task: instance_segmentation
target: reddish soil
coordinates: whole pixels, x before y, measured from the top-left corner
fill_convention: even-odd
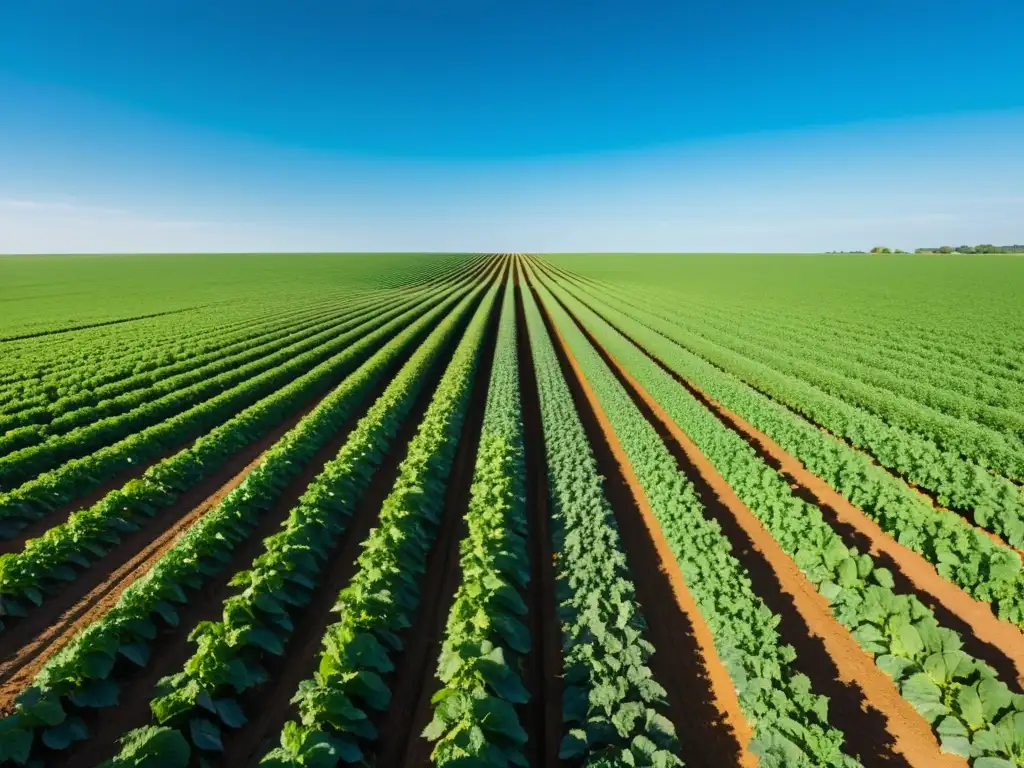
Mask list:
[[[715,768],[725,765],[757,766],[757,759],[746,747],[753,733],[742,714],[733,685],[714,648],[712,635],[699,611],[644,492],[613,429],[572,353],[544,310],[543,316],[595,455],[600,473],[605,479],[605,491],[613,507],[641,609],[647,623],[647,637],[657,650],[648,662],[655,679],[668,690],[668,715],[681,741],[687,765]]]
[[[228,583],[236,572],[250,568],[253,560],[264,551],[263,539],[277,531],[309,484],[336,455],[366,410],[391,382],[389,378],[377,385],[364,399],[362,405],[313,457],[299,475],[289,483],[272,509],[264,513],[257,527],[237,550],[233,559],[194,600],[181,607],[179,627],[163,629],[152,649],[150,662],[144,669],[121,663],[114,676],[121,682],[121,694],[118,708],[98,711],[89,726],[95,736],[73,752],[65,764],[70,768],[86,768],[109,758],[116,749],[116,740],[128,730],[148,724],[151,719],[148,703],[152,697],[153,687],[160,678],[181,668],[194,652],[194,645],[186,639],[192,628],[201,621],[220,620],[224,600],[238,591]],[[297,623],[296,631],[300,632],[304,623],[315,616],[311,607]],[[297,686],[297,682],[286,695],[291,696]],[[335,591],[324,612],[332,605]],[[233,734],[227,734],[225,740],[226,745]]]
[[[630,374],[598,346],[604,357],[674,453],[681,468],[693,480],[708,512],[718,521],[733,545],[734,553],[750,573],[756,591],[782,620],[779,628],[783,640],[797,649],[796,667],[810,677],[815,691],[830,696],[830,721],[845,732],[847,751],[860,757],[866,765],[943,766],[963,768],[967,763],[962,758],[942,753],[929,726],[900,695],[892,681],[874,663],[832,615],[826,602],[698,448]]]
[[[961,589],[940,576],[933,566],[920,555],[900,545],[871,519],[765,434],[733,412],[716,402],[637,344],[636,346],[720,418],[722,422],[752,446],[761,458],[785,478],[797,496],[821,509],[825,519],[843,538],[846,544],[871,553],[881,565],[892,571],[899,591],[914,594],[932,609],[941,624],[961,634],[966,651],[986,661],[998,671],[1002,679],[1019,691],[1024,683],[1024,634],[1015,626],[994,616],[989,604],[977,600]],[[993,534],[989,534],[998,543],[1002,543]]]
[[[390,682],[392,697],[390,708],[377,723],[380,733],[389,737],[380,740],[376,760],[376,765],[420,768],[428,764],[432,745],[419,736],[432,717],[430,699],[439,686],[435,673],[447,619],[461,576],[459,565],[459,545],[466,533],[465,516],[467,510],[484,413],[497,333],[497,320],[504,292],[503,288],[496,297],[495,306],[485,338],[466,414],[445,492],[444,507],[436,540],[428,556],[418,608],[410,629],[401,634],[405,648],[397,660]]]
[[[532,646],[527,661],[527,683],[531,696],[530,703],[520,708],[520,717],[530,736],[527,746],[527,758],[532,766],[560,766],[559,747],[562,734],[562,680],[561,635],[555,604],[555,556],[549,531],[549,492],[544,456],[544,446],[539,397],[527,331],[521,284],[525,280],[521,268],[517,264],[515,280],[518,369],[523,413],[526,493],[531,571],[529,591],[527,598]]]

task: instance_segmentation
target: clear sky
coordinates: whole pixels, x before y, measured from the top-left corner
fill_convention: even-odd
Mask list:
[[[1019,0],[710,0],[692,1],[302,0],[11,0],[0,4],[0,252],[269,250],[798,251],[1024,241],[1024,4]]]

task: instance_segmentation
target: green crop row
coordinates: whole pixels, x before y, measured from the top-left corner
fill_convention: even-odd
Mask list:
[[[971,513],[977,525],[998,535],[1016,548],[1024,548],[1024,492],[1015,484],[956,454],[942,450],[930,440],[890,424],[797,378],[783,374],[759,362],[748,359],[707,341],[683,328],[666,315],[653,313],[621,301],[612,296],[602,295],[601,304],[617,308],[752,387],[798,412],[835,435],[841,436],[876,459],[879,463],[922,488],[935,492],[940,504]]]
[[[231,583],[243,590],[225,601],[222,620],[200,623],[189,637],[198,647],[179,672],[161,680],[150,705],[156,724],[177,729],[192,749],[204,754],[222,750],[221,728],[237,728],[247,720],[240,695],[269,678],[264,664],[269,655],[282,655],[293,630],[293,619],[309,605],[324,569],[352,513],[423,387],[428,384],[427,372],[437,363],[466,320],[480,292],[473,292],[451,311],[423,342],[354,429],[336,458],[328,462],[291,512],[281,531],[264,540],[265,551],[256,558],[251,569],[235,574]],[[135,750],[144,743],[144,734],[129,734],[127,741]]]
[[[22,373],[20,379],[9,383],[0,390],[0,413],[4,419],[18,416],[27,409],[42,409],[64,399],[88,398],[93,390],[110,388],[119,395],[123,386],[132,387],[131,379],[137,376],[148,382],[168,368],[172,374],[188,368],[196,357],[216,357],[225,346],[252,340],[310,318],[337,313],[339,303],[381,295],[385,292],[355,291],[349,289],[315,302],[301,312],[272,312],[253,319],[250,310],[239,309],[232,313],[202,316],[194,312],[184,332],[180,317],[165,328],[138,328],[131,333],[121,332],[83,342],[75,335],[74,344],[49,343],[37,351],[46,353],[47,361],[36,363],[15,354],[12,361]],[[23,357],[28,355],[29,350],[23,350]]]
[[[353,285],[323,292],[297,303],[303,308],[297,311],[287,295],[277,297],[272,305],[262,305],[256,317],[249,303],[232,305],[221,302],[189,312],[185,331],[181,316],[175,316],[162,323],[158,319],[63,335],[5,345],[5,361],[28,380],[0,391],[0,414],[46,405],[67,396],[88,396],[94,389],[106,387],[120,388],[121,380],[145,373],[173,375],[190,366],[189,360],[203,353],[217,354],[221,349],[241,339],[252,338],[305,317],[335,313],[339,306],[354,301],[391,296],[398,298],[412,290],[441,286],[454,279],[460,279],[486,268],[485,260],[472,265],[441,263],[409,283],[391,288]]]
[[[312,350],[258,376],[234,389],[223,393],[173,418],[87,456],[70,461],[5,494],[0,494],[0,533],[10,538],[31,521],[43,517],[54,509],[138,464],[176,447],[191,437],[195,437],[272,393],[282,386],[341,355],[346,355],[350,346],[408,312],[419,313],[441,298],[439,294],[417,304],[403,305],[373,317],[320,348]]]
[[[611,290],[639,306],[659,305],[673,310],[673,317],[689,325],[690,319],[700,319],[692,326],[699,330],[706,325],[791,352],[832,366],[866,382],[911,396],[916,400],[956,416],[986,413],[991,406],[991,415],[997,420],[1024,406],[1024,393],[1009,380],[981,372],[977,361],[965,360],[962,347],[957,355],[933,355],[917,346],[909,346],[903,333],[843,329],[845,319],[837,318],[827,324],[794,318],[783,313],[769,312],[745,304],[741,312],[729,307],[690,307],[666,296],[625,289]]]
[[[423,420],[408,449],[393,490],[382,504],[378,524],[363,543],[357,570],[348,586],[340,594],[335,608],[340,618],[326,629],[315,677],[302,682],[293,700],[301,720],[285,723],[278,746],[260,761],[263,768],[296,768],[313,764],[327,768],[341,762],[358,762],[367,748],[379,737],[371,719],[391,705],[387,677],[394,668],[393,657],[403,649],[402,632],[410,627],[420,601],[420,581],[425,571],[428,554],[437,539],[446,489],[479,364],[484,335],[489,324],[497,287],[489,292],[470,323],[441,380]]]
[[[584,430],[531,292],[524,287],[522,296],[539,397],[551,510],[550,527],[555,558],[557,615],[561,631],[564,690],[562,712],[564,732],[558,757],[588,764],[630,764],[638,766],[681,766],[674,727],[662,713],[666,694],[646,664],[654,648],[644,637],[645,622],[641,614],[611,506],[603,493],[600,476]]]
[[[626,367],[696,445],[827,601],[837,621],[849,630],[857,642],[894,681],[902,696],[931,724],[944,750],[970,759],[976,768],[1007,768],[1024,765],[1024,696],[1014,695],[988,664],[965,653],[958,633],[940,626],[930,609],[914,596],[896,593],[891,572],[876,566],[871,556],[846,545],[821,516],[821,511],[795,496],[789,486],[743,439],[731,431],[674,379],[613,328],[562,291],[558,291],[609,353]]]
[[[74,513],[65,522],[50,528],[42,536],[28,541],[22,552],[0,555],[0,594],[3,598],[2,615],[21,618],[34,606],[40,605],[47,593],[60,590],[62,583],[76,579],[74,566],[85,568],[118,544],[123,533],[135,530],[175,501],[182,492],[276,424],[287,414],[316,394],[327,390],[362,363],[392,335],[423,311],[418,308],[396,318],[302,376],[246,409],[198,440],[195,444],[150,468],[141,477],[110,493],[91,507]]]
[[[337,328],[354,316],[380,303],[379,295],[347,303],[342,310],[324,311],[299,323],[276,328],[269,333],[221,346],[212,352],[198,355],[184,363],[136,375],[122,377],[116,382],[60,398],[44,406],[27,409],[0,417],[0,431],[6,431],[0,450],[10,451],[8,443],[13,429],[29,435],[37,442],[99,419],[123,413],[194,383],[213,379],[217,375],[274,354],[279,350]]]
[[[675,460],[610,370],[551,293],[543,286],[537,287],[555,323],[588,379],[624,450],[681,569],[689,592],[693,595],[714,639],[715,649],[734,684],[742,712],[755,731],[750,748],[765,766],[855,766],[857,762],[842,752],[844,735],[828,722],[828,698],[812,693],[810,680],[793,668],[794,649],[781,643],[777,629],[780,620],[753,591],[749,574],[731,553],[731,546],[716,521],[709,520],[692,484],[676,465]],[[571,305],[571,298],[559,291],[560,297]]]
[[[584,304],[694,386],[759,429],[876,522],[900,544],[921,555],[935,566],[938,573],[979,600],[991,603],[998,615],[1024,629],[1024,576],[1019,555],[989,538],[951,511],[937,509],[907,485],[871,462],[869,458],[796,416],[791,411],[685,349],[657,331],[672,331],[634,311],[632,317],[606,303],[600,304],[592,300]]]
[[[175,605],[189,602],[187,590],[200,590],[207,579],[228,564],[237,545],[248,538],[262,514],[272,506],[287,485],[318,450],[355,411],[375,385],[384,379],[405,352],[419,343],[459,298],[457,293],[397,333],[329,395],[265,455],[260,464],[217,507],[201,517],[147,573],[123,592],[116,606],[51,658],[29,687],[18,696],[14,714],[0,720],[0,757],[22,765],[30,758],[36,737],[49,749],[67,748],[71,742],[85,737],[84,725],[75,708],[112,706],[117,700],[118,684],[111,674],[120,655],[143,667],[149,659],[148,642],[156,636],[157,618],[175,627],[179,620]]]
[[[822,366],[774,353],[761,343],[743,341],[734,333],[716,333],[702,324],[698,332],[705,340],[725,349],[729,355],[741,356],[769,367],[775,372],[789,375],[848,404],[863,410],[892,425],[922,436],[942,450],[964,457],[1016,480],[1024,480],[1024,444],[1015,434],[1016,417],[1012,415],[1000,421],[1004,432],[997,432],[983,425],[937,411],[896,392],[890,392],[833,372],[832,366]]]
[[[525,470],[516,347],[515,302],[510,272],[504,296],[466,519],[467,533],[459,544],[461,580],[448,616],[437,669],[441,687],[431,700],[433,717],[422,735],[435,744],[430,757],[435,764],[526,765],[522,750],[526,736],[514,707],[527,702],[528,694],[521,678],[521,663],[531,646],[528,630],[520,619],[528,611],[521,596],[530,576],[526,549]]]
[[[130,436],[138,435],[151,426],[185,413],[214,397],[228,395],[235,387],[246,387],[255,378],[309,352],[315,362],[325,358],[337,347],[332,344],[337,338],[378,315],[381,307],[372,305],[363,309],[350,318],[321,330],[308,338],[301,339],[247,362],[239,361],[218,373],[209,372],[208,376],[186,376],[187,381],[178,386],[173,380],[168,382],[169,388],[159,387],[156,392],[145,391],[124,396],[124,400],[131,401],[143,398],[124,410],[105,417],[101,412],[96,414],[96,420],[64,431],[50,432],[51,426],[41,435],[42,441],[11,453],[0,458],[0,488],[10,490],[42,473],[60,466],[63,462],[86,455]],[[117,399],[113,399],[110,407],[117,405]]]

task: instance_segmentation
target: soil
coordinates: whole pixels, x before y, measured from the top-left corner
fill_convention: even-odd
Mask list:
[[[964,768],[968,764],[962,758],[942,753],[928,723],[901,697],[894,684],[833,617],[826,602],[750,510],[740,500],[710,462],[643,387],[602,348],[595,345],[678,460],[681,469],[693,481],[707,510],[720,524],[733,546],[734,553],[749,572],[756,591],[782,620],[779,628],[783,641],[797,649],[796,667],[810,677],[814,691],[830,697],[830,721],[845,733],[847,752],[858,755],[865,765],[908,766],[926,765]]]
[[[648,662],[655,679],[667,690],[668,710],[665,714],[673,723],[682,745],[687,765],[714,768],[724,765],[757,766],[757,758],[746,749],[753,732],[741,712],[733,685],[714,648],[712,636],[688,590],[682,574],[627,457],[586,378],[545,310],[541,310],[596,458],[600,472],[605,479],[605,491],[613,507],[643,616],[647,623],[647,638],[657,649]]]
[[[560,767],[559,750],[562,733],[562,677],[561,634],[556,611],[555,588],[555,556],[549,531],[549,491],[544,456],[544,445],[539,398],[522,297],[522,285],[525,279],[520,265],[516,266],[515,279],[518,369],[523,417],[526,472],[526,500],[531,570],[529,592],[527,599],[532,646],[527,661],[526,683],[530,692],[530,703],[520,708],[520,719],[528,733],[527,758],[532,766]]]

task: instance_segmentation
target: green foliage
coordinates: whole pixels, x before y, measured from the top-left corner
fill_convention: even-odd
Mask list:
[[[472,760],[487,765],[527,765],[522,749],[527,737],[520,724],[513,705],[526,703],[529,696],[522,682],[522,663],[531,646],[528,631],[520,619],[528,612],[521,596],[529,578],[526,544],[523,433],[517,363],[514,295],[509,274],[502,308],[487,400],[466,519],[468,532],[460,544],[460,567],[462,579],[448,617],[436,675],[443,685],[433,698],[433,718],[423,735],[435,743],[431,758],[436,765],[461,764]]]
[[[51,658],[19,700],[12,718],[20,729],[39,727],[21,717],[26,704],[39,695],[48,700],[74,699],[109,677],[116,655],[125,647],[125,655],[145,658],[139,651],[156,636],[156,620],[177,624],[175,605],[188,602],[188,590],[200,589],[208,576],[230,562],[233,549],[250,535],[261,514],[273,504],[287,484],[351,414],[375,384],[389,374],[406,350],[416,347],[436,323],[447,315],[446,326],[458,321],[458,312],[448,314],[466,291],[457,288],[445,300],[396,333],[266,454],[260,464],[217,506],[191,527],[148,573],[125,590],[114,608]],[[234,577],[254,589],[250,593],[266,613],[244,612],[244,600],[229,600],[225,610],[233,623],[230,628],[201,623],[192,634],[201,649],[196,665],[181,677],[163,680],[168,695],[175,689],[183,690],[157,706],[168,722],[195,704],[218,715],[223,722],[236,719],[229,705],[219,705],[219,691],[201,698],[211,677],[242,690],[266,677],[258,663],[227,663],[233,642],[273,652],[277,633],[288,626],[286,622],[271,622],[273,629],[267,634],[266,614],[282,614],[284,605],[302,605],[303,581],[320,567],[301,554],[325,554],[318,531],[331,512],[346,509],[344,497],[332,497],[333,487],[312,487],[280,533],[270,538],[271,546],[283,545],[286,558],[273,550],[257,563],[259,570]],[[386,421],[393,395],[372,419],[360,421],[363,431],[349,437],[364,446],[371,436],[397,428],[393,420]],[[359,477],[357,482],[368,482],[365,461],[356,454],[325,471],[327,479]],[[286,587],[282,582],[285,574],[295,577]],[[431,354],[429,349],[421,348],[420,357]]]
[[[496,289],[491,289],[474,315],[441,380],[399,471],[395,487],[383,503],[378,523],[364,543],[356,574],[340,595],[335,608],[340,618],[325,633],[318,669],[313,678],[302,682],[292,702],[297,704],[302,722],[286,722],[279,747],[263,758],[262,766],[288,766],[312,764],[334,765],[339,760],[356,762],[378,733],[369,720],[373,712],[388,708],[390,696],[384,679],[394,666],[392,656],[402,649],[401,632],[408,626],[419,601],[419,578],[425,570],[427,555],[437,536],[445,490],[464,420]],[[358,684],[373,680],[373,685]]]
[[[933,476],[947,473],[958,483],[957,506],[975,503],[976,522],[1017,542],[1024,539],[1024,507],[1019,493],[1005,480],[997,481],[984,472],[966,473],[934,459],[935,454],[917,452],[917,445],[907,433],[858,417],[855,411],[795,380],[774,379],[769,368],[729,359],[728,374],[686,348],[691,347],[721,365],[727,361],[675,324],[633,304],[627,304],[606,293],[573,289],[573,296],[585,298],[586,304],[695,386],[761,430],[869,516],[898,541],[933,563],[940,574],[981,600],[991,603],[1000,616],[1024,628],[1024,577],[1017,554],[999,545],[954,513],[937,509],[897,478],[874,465],[868,457],[833,438],[744,382],[750,382],[788,402],[799,400],[817,421],[835,430],[845,423],[844,431],[871,445],[876,457],[895,457],[902,468],[920,461]]]
[[[707,519],[692,483],[677,468],[674,459],[601,358],[546,287],[539,286],[540,296],[585,374],[606,413],[681,568],[685,581],[713,635],[716,650],[735,686],[742,711],[755,732],[751,747],[765,765],[785,766],[803,765],[853,766],[858,763],[842,752],[843,734],[828,723],[828,699],[812,692],[809,679],[793,670],[794,650],[780,643],[777,628],[779,620],[752,590],[750,576],[734,556],[717,522]],[[581,305],[555,286],[552,290],[585,318],[589,329],[605,343],[609,338]]]
[[[1012,694],[990,666],[962,651],[959,635],[939,625],[930,609],[913,596],[895,592],[891,573],[876,566],[871,556],[846,545],[824,520],[819,509],[794,496],[787,482],[769,468],[743,439],[727,428],[695,398],[619,333],[559,289],[554,289],[569,302],[606,349],[636,377],[711,462],[809,580],[828,601],[835,618],[848,629],[864,650],[891,676],[906,700],[932,725],[945,750],[973,759],[1000,759],[1019,764],[1024,760],[1024,696]],[[576,349],[586,340],[575,330]]]
[[[645,623],[639,609],[611,506],[605,496],[589,443],[531,292],[524,290],[523,300],[539,396],[549,486],[553,548],[556,554],[557,614],[561,630],[564,674],[562,758],[593,765],[622,763],[643,766],[681,765],[673,726],[662,714],[666,692],[654,678],[646,662],[655,649],[644,638]]]

